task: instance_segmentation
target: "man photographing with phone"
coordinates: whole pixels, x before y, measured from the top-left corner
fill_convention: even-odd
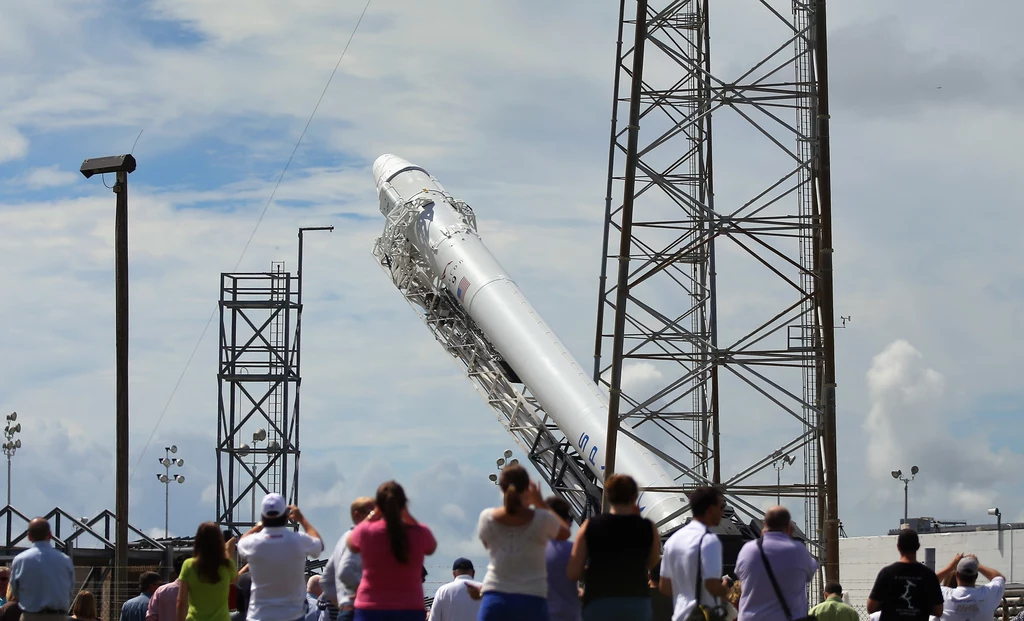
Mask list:
[[[281,494],[271,493],[266,496],[261,505],[262,520],[240,538],[237,545],[238,555],[248,562],[252,583],[252,589],[247,616],[247,621],[302,621],[306,610],[305,602],[306,584],[304,573],[306,556],[317,558],[324,548],[320,535],[296,506],[288,506]],[[303,527],[304,533],[294,532],[286,526],[290,518]]]

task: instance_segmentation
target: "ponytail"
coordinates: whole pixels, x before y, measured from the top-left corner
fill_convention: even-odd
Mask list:
[[[390,481],[383,484],[378,488],[376,496],[376,506],[383,516],[390,544],[391,552],[398,562],[404,564],[408,562],[409,550],[408,536],[402,518],[402,513],[406,506],[407,501],[403,488],[396,482]]]
[[[509,485],[507,489],[504,492],[504,507],[507,513],[511,515],[517,514],[523,505],[521,495],[519,491],[515,485]]]
[[[522,496],[529,488],[530,484],[529,476],[525,468],[518,464],[503,468],[499,480],[499,486],[503,493],[504,500],[503,504],[507,514],[514,515],[521,511],[524,507]]]

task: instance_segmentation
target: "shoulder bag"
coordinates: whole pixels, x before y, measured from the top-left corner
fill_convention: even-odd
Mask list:
[[[757,545],[765,568],[772,587],[779,602],[788,621],[816,621],[815,615],[809,615],[794,619],[790,609],[781,591],[763,547],[763,537],[757,539]]]
[[[701,603],[702,595],[704,588],[702,573],[702,546],[703,538],[710,532],[706,530],[698,542],[697,575],[695,590],[696,605],[685,621],[725,621],[727,614],[725,609],[718,601],[716,596],[714,606],[706,606]]]

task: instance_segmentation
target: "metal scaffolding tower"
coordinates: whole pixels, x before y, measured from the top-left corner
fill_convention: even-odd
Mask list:
[[[824,0],[753,0],[735,5],[715,4],[716,42],[722,42],[722,63],[711,63],[709,0],[622,0],[609,159],[604,248],[600,283],[594,374],[610,391],[609,427],[640,442],[661,458],[684,491],[700,485],[720,485],[739,514],[758,521],[778,494],[802,524],[811,550],[824,563],[826,579],[838,579],[838,515],[837,504],[827,67]],[[778,484],[771,467],[778,459],[795,456],[803,465],[802,481]]]
[[[237,532],[247,531],[259,518],[259,503],[265,493],[279,492],[292,503],[297,502],[299,442],[298,394],[301,380],[298,354],[300,294],[298,279],[284,270],[284,263],[273,263],[271,271],[264,273],[221,273],[220,302],[220,337],[218,377],[219,392],[217,453],[218,459],[217,499],[217,522]]]

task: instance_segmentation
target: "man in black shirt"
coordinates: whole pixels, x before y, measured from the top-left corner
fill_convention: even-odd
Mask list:
[[[919,537],[914,530],[908,528],[901,531],[897,540],[897,548],[900,554],[900,561],[885,567],[878,574],[867,603],[868,613],[881,612],[880,621],[928,621],[929,616],[941,617],[943,609],[943,598],[939,582],[934,572],[916,560],[916,554],[920,547]]]

